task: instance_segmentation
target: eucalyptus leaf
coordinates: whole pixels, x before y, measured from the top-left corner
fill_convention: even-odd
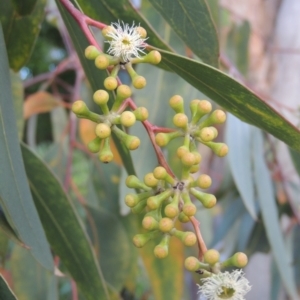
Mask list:
[[[9,75],[8,59],[7,59],[4,39],[1,24],[0,26],[0,91],[0,154],[0,196],[1,206],[9,223],[23,242],[29,247],[32,254],[39,263],[49,270],[53,270],[53,262],[48,243],[41,223],[34,204],[29,188],[22,158],[18,138],[18,134],[15,115],[13,105],[13,99],[11,91],[11,85]]]
[[[278,217],[278,212],[275,201],[275,196],[271,176],[264,158],[264,143],[261,131],[255,128],[253,131],[253,153],[255,153],[253,157],[254,167],[255,182],[257,189],[258,199],[260,204],[262,216],[266,230],[267,235],[272,251],[277,268],[280,274],[281,279],[288,293],[292,299],[299,299],[293,275],[293,270],[290,262],[288,259],[287,250],[285,244]]]
[[[10,288],[5,280],[1,274],[0,277],[0,299],[3,300],[17,300],[17,299],[13,292]]]
[[[170,24],[172,28],[191,50],[201,59],[206,63],[216,67],[218,66],[219,52],[219,44],[215,26],[213,22],[205,0],[191,0],[187,1],[183,0],[150,0],[150,2],[165,19]]]
[[[227,233],[228,233],[235,223],[239,218],[245,211],[245,207],[244,207],[243,203],[239,197],[234,197],[230,202],[223,216],[219,226],[218,226],[214,235],[213,240],[210,245],[213,247],[217,243],[224,238]]]
[[[23,6],[21,8],[18,4],[16,11],[12,1],[0,1],[0,20],[2,24],[9,60],[10,67],[15,71],[19,71],[23,67],[30,57],[33,48],[41,28],[41,24],[44,18],[44,11],[46,3],[46,0],[14,0],[14,2]],[[31,8],[33,9],[32,13],[28,15],[19,16],[20,11],[21,13],[27,14]],[[32,6],[27,6],[28,2],[37,2]],[[25,13],[24,9],[27,10]]]
[[[48,239],[55,253],[59,256],[63,263],[70,273],[87,300],[94,300],[95,294],[101,299],[108,299],[106,288],[107,288],[90,242],[85,232],[82,224],[71,202],[57,179],[38,157],[24,145],[22,145],[22,153],[24,158],[26,170],[30,186],[36,206],[42,221]]]
[[[255,219],[257,218],[255,207],[255,194],[252,170],[252,160],[251,143],[252,133],[251,126],[241,121],[237,118],[230,114],[228,114],[226,126],[226,138],[225,140],[230,150],[227,156],[228,158],[230,168],[237,188],[240,194],[245,206],[252,217]]]
[[[56,292],[56,297],[49,298],[47,295],[53,287],[53,282],[57,291],[57,278],[54,274],[54,272],[50,272],[46,270],[32,258],[30,254],[25,249],[15,246],[12,251],[10,259],[11,273],[13,284],[14,291],[17,296],[20,300],[36,300],[40,299],[51,300],[58,300],[57,296],[58,296]]]
[[[290,150],[290,154],[294,164],[295,168],[299,175],[300,177],[300,153],[295,151],[296,150],[290,149],[288,150]]]

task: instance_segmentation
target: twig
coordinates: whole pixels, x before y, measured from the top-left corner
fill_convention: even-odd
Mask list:
[[[196,236],[197,236],[198,246],[199,251],[198,253],[198,257],[201,262],[203,260],[203,256],[204,254],[207,250],[207,248],[202,236],[200,229],[200,222],[193,216],[189,218],[194,228]]]

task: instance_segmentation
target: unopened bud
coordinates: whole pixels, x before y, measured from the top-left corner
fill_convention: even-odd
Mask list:
[[[149,197],[147,200],[147,205],[150,210],[154,210],[158,208],[161,204],[164,201],[170,197],[173,193],[173,189],[168,189],[163,192],[155,196]]]
[[[137,89],[141,89],[145,87],[146,85],[146,79],[142,76],[138,75],[139,76],[135,76],[133,79],[132,77],[132,82],[133,86]]]
[[[143,247],[146,243],[154,237],[158,232],[146,232],[148,233],[138,234],[133,237],[133,242],[135,246],[139,248]]]
[[[154,177],[153,173],[149,173],[145,175],[144,179],[144,183],[149,187],[156,187],[159,181]]]
[[[174,125],[180,128],[186,128],[186,127],[188,123],[188,117],[183,113],[178,113],[173,117],[173,121]]]
[[[147,32],[143,27],[139,26],[135,28],[136,32],[139,34],[141,38],[145,39],[147,36]]]
[[[170,231],[174,226],[174,223],[172,219],[166,217],[162,218],[159,222],[159,227],[160,231],[165,232],[165,233]]]
[[[96,153],[100,151],[100,147],[101,145],[102,139],[101,139],[98,137],[95,138],[95,139],[88,143],[88,145],[87,145],[89,150],[93,153]]]
[[[107,67],[110,65],[110,61],[108,57],[104,54],[99,54],[96,58],[95,60],[95,64],[97,68],[102,70],[107,69]]]
[[[135,124],[136,120],[135,114],[130,111],[126,111],[122,112],[122,113],[120,117],[120,120],[121,124],[125,126],[125,127],[129,127]]]
[[[111,76],[107,77],[104,81],[104,87],[108,90],[115,90],[117,88],[118,84],[118,83],[117,79]]]
[[[146,185],[141,181],[134,175],[129,175],[131,176],[128,176],[125,182],[126,186],[130,188],[138,189],[142,189],[147,191],[150,190],[148,186]]]
[[[175,95],[170,98],[169,103],[172,109],[177,113],[184,113],[184,102],[183,98],[179,95]]]
[[[234,266],[240,268],[242,268],[246,266],[248,262],[248,260],[247,255],[242,252],[237,252],[231,257],[226,260],[227,261],[222,262],[222,267],[227,267]]]
[[[197,190],[193,188],[191,188],[190,191],[190,193],[198,199],[202,204],[205,208],[212,208],[216,203],[216,197],[212,194],[205,193]]]
[[[85,57],[90,60],[92,60],[96,59],[96,57],[100,54],[102,53],[95,47],[96,46],[91,45],[89,46],[85,49]]]
[[[143,121],[147,120],[149,115],[148,110],[144,107],[138,107],[137,109],[133,111],[134,114],[136,118],[136,120],[140,121],[144,122]]]
[[[218,262],[219,262],[220,257],[220,253],[216,250],[214,249],[211,249],[207,250],[204,254],[204,261],[210,265],[214,265]]]

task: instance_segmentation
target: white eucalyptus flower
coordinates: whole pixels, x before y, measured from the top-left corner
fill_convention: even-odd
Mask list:
[[[201,279],[201,285],[199,285],[199,293],[204,296],[208,300],[221,300],[225,299],[234,300],[245,300],[244,295],[250,291],[251,287],[248,280],[244,276],[243,270],[236,270],[231,273],[227,272],[221,272],[217,274],[213,274],[212,276],[207,278]]]
[[[147,38],[142,38],[138,31],[136,26],[134,24],[130,27],[129,25],[122,22],[123,26],[119,23],[112,23],[111,26],[114,29],[107,33],[107,37],[111,39],[107,41],[110,45],[108,52],[112,56],[120,58],[122,62],[128,62],[132,57],[136,57],[140,58],[140,53],[145,54],[144,49],[145,48],[144,43]]]

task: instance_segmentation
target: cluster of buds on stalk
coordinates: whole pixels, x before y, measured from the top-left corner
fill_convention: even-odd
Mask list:
[[[195,99],[190,102],[190,121],[184,110],[184,102],[182,96],[176,95],[170,98],[169,104],[175,112],[173,123],[176,128],[167,132],[159,132],[155,137],[156,147],[163,147],[176,138],[183,138],[183,142],[176,152],[182,166],[181,175],[177,178],[161,165],[157,167],[141,180],[134,175],[130,175],[126,180],[126,186],[139,192],[126,195],[125,202],[134,214],[143,214],[142,226],[146,232],[133,236],[133,242],[136,247],[142,247],[153,238],[160,236],[160,241],[154,249],[154,255],[158,258],[165,258],[169,252],[170,239],[174,236],[182,241],[185,246],[194,246],[199,238],[194,232],[178,230],[175,225],[178,220],[183,223],[190,222],[198,210],[192,200],[198,200],[204,208],[210,209],[216,205],[216,197],[212,194],[202,191],[211,187],[212,181],[209,175],[200,174],[196,178],[194,174],[199,172],[200,165],[202,158],[198,150],[198,143],[202,143],[212,149],[215,154],[223,158],[228,152],[227,144],[213,141],[218,135],[218,130],[214,125],[225,123],[226,115],[221,109],[212,110],[212,106],[209,101]],[[108,163],[114,158],[110,146],[111,132],[130,150],[134,150],[140,146],[139,138],[131,135],[124,131],[123,127],[131,127],[137,120],[143,122],[148,119],[148,110],[144,107],[139,107],[131,111],[126,109],[128,105],[126,101],[132,94],[130,87],[120,83],[117,77],[120,69],[126,69],[132,81],[132,85],[138,89],[144,88],[147,80],[134,71],[133,64],[142,63],[158,64],[161,60],[161,54],[157,51],[145,52],[146,30],[140,26],[136,27],[118,23],[113,23],[102,30],[103,35],[109,44],[108,54],[104,53],[94,46],[87,47],[85,53],[87,59],[94,60],[96,68],[109,70],[109,75],[104,81],[105,90],[97,90],[93,96],[94,101],[100,108],[103,114],[98,114],[90,111],[84,102],[79,100],[73,104],[72,111],[80,118],[85,118],[97,123],[95,130],[96,138],[88,144],[89,150],[95,153],[99,152],[99,157],[102,162]],[[224,268],[229,267],[243,268],[247,263],[248,259],[244,253],[239,252],[221,263],[219,251],[212,249],[203,252],[203,258],[189,257],[185,260],[185,266],[187,270],[197,272],[201,278],[201,284],[198,290],[209,300],[221,299],[244,300],[243,296],[251,289],[241,270],[230,273],[220,271]],[[106,90],[115,92],[112,105],[108,106],[109,96]]]
[[[125,85],[119,85],[116,90],[116,96],[113,104],[111,108],[108,107],[109,95],[107,91],[103,90],[98,90],[94,93],[93,98],[94,102],[99,106],[103,114],[98,114],[89,110],[84,101],[80,100],[73,103],[72,110],[77,116],[79,118],[89,119],[97,124],[95,130],[96,138],[89,143],[88,146],[89,150],[94,153],[99,153],[99,158],[102,162],[107,163],[113,160],[113,154],[110,147],[110,143],[111,133],[113,132],[120,141],[130,150],[134,150],[138,148],[140,144],[140,139],[125,132],[119,125],[126,127],[130,127],[134,125],[136,121],[145,121],[148,117],[148,110],[144,107],[139,107],[133,111],[124,110],[122,104],[127,98],[131,96],[132,92],[129,86]]]
[[[201,174],[196,179],[191,175],[198,171],[202,157],[197,150],[197,141],[206,145],[211,148],[214,152],[220,156],[226,155],[228,151],[228,147],[223,143],[216,143],[212,141],[218,134],[217,129],[211,125],[223,123],[226,119],[226,114],[220,110],[216,110],[211,113],[212,109],[210,102],[203,100],[193,100],[190,105],[191,113],[191,121],[189,122],[188,117],[184,112],[184,105],[182,97],[175,95],[169,101],[171,107],[175,110],[176,114],[173,119],[173,124],[180,129],[167,133],[158,133],[155,140],[160,147],[165,146],[173,139],[179,137],[184,137],[182,146],[177,149],[177,156],[181,161],[182,169],[180,178],[175,178],[169,174],[165,168],[161,166],[156,167],[153,172],[145,175],[143,182],[134,176],[129,176],[126,181],[126,186],[141,191],[137,194],[128,194],[125,199],[126,205],[130,207],[133,213],[145,213],[141,226],[149,232],[136,235],[133,239],[134,243],[137,247],[142,247],[151,239],[158,235],[162,235],[161,242],[155,247],[154,252],[155,256],[159,258],[163,258],[167,256],[170,237],[174,236],[180,239],[187,246],[192,246],[196,243],[197,239],[196,235],[192,232],[182,232],[175,228],[175,224],[177,220],[183,223],[189,222],[191,217],[195,215],[197,210],[195,205],[191,199],[197,199],[206,208],[212,208],[216,203],[216,197],[212,194],[203,191],[211,186],[212,182],[211,177],[205,174]],[[210,115],[202,121],[200,119],[208,114]]]

